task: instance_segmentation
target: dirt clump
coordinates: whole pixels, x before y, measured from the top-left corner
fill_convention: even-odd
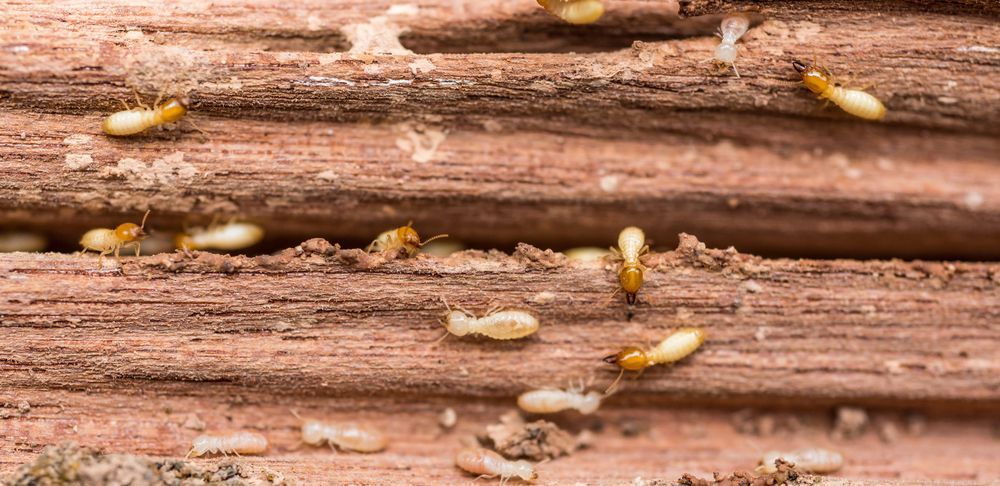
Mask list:
[[[790,484],[798,479],[799,475],[794,469],[794,465],[780,459],[776,461],[777,471],[759,476],[745,471],[737,471],[727,475],[716,472],[713,479],[709,480],[696,477],[690,474],[685,474],[677,480],[679,485],[686,486],[770,486],[786,484]]]
[[[107,454],[71,443],[48,447],[31,463],[23,465],[10,476],[2,479],[0,483],[15,486],[126,486],[162,485],[168,486],[222,485],[227,486],[258,486],[287,484],[281,475],[270,471],[256,471],[235,461],[227,459],[217,463],[204,465],[178,460],[154,461],[145,457],[126,454]]]
[[[528,459],[536,461],[555,458],[569,454],[585,445],[586,439],[582,443],[576,436],[562,429],[554,423],[543,420],[539,420],[528,423],[518,412],[512,411],[501,416],[499,423],[488,425],[484,434],[479,437],[480,443],[492,448],[502,455],[510,459]]]

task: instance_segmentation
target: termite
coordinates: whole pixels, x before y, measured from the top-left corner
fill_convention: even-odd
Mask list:
[[[325,442],[333,449],[349,450],[359,452],[377,452],[385,449],[388,443],[387,437],[374,427],[352,423],[333,424],[315,420],[304,420],[301,430],[302,441],[310,445],[319,446]]]
[[[261,241],[264,235],[264,231],[261,227],[254,224],[243,222],[230,222],[222,225],[210,225],[207,229],[199,228],[192,229],[185,233],[178,234],[175,238],[175,244],[178,249],[195,250],[209,249],[222,250],[238,250],[252,246]]]
[[[523,338],[537,331],[539,327],[539,322],[537,318],[528,312],[519,310],[501,310],[497,307],[492,308],[482,317],[478,318],[472,313],[460,308],[452,310],[448,303],[442,299],[446,306],[447,313],[442,323],[448,333],[461,337],[470,334],[478,334],[499,340],[509,340]]]
[[[144,105],[136,94],[138,106],[130,109],[124,101],[125,110],[117,112],[105,118],[102,124],[102,130],[107,134],[115,136],[126,136],[139,133],[153,127],[175,122],[184,117],[188,110],[189,100],[185,97],[176,97],[168,99],[165,103],[159,105],[159,98],[152,108]]]
[[[13,252],[39,252],[44,250],[47,245],[47,240],[45,236],[35,233],[16,231],[0,233],[0,253]]]
[[[686,327],[677,330],[653,348],[645,351],[637,347],[627,347],[618,353],[607,356],[603,360],[610,364],[614,364],[620,367],[622,372],[609,389],[613,389],[625,371],[641,371],[648,367],[660,364],[666,364],[678,361],[688,356],[698,349],[705,340],[705,331],[699,328]]]
[[[589,24],[597,21],[604,14],[604,8],[601,0],[537,0],[537,3],[546,10],[556,16],[571,24]]]
[[[195,438],[191,449],[186,457],[195,457],[210,453],[219,453],[226,455],[233,453],[237,455],[244,454],[259,454],[264,452],[268,445],[267,438],[257,433],[244,431],[225,435],[201,435]]]
[[[595,247],[576,247],[564,251],[563,253],[571,260],[584,261],[596,261],[601,259],[610,254],[611,254],[607,249]]]
[[[771,451],[764,454],[760,465],[757,469],[757,473],[772,473],[776,471],[775,461],[780,458],[795,464],[795,470],[822,474],[836,472],[843,464],[843,456],[837,452],[819,448],[809,448],[790,452]]]
[[[722,20],[719,31],[721,41],[714,52],[714,58],[717,62],[731,65],[737,78],[740,77],[735,65],[738,50],[735,44],[748,30],[750,23],[749,19],[745,15],[739,14],[728,15]]]
[[[124,223],[113,229],[100,228],[90,230],[84,234],[80,241],[83,248],[79,255],[84,255],[88,249],[100,252],[99,265],[102,268],[104,256],[113,252],[116,258],[120,258],[120,249],[126,246],[135,245],[136,257],[140,255],[141,240],[145,237],[144,226],[150,211],[146,211],[140,226],[133,223]]]
[[[383,232],[365,249],[369,252],[383,252],[398,249],[402,249],[406,251],[408,257],[412,257],[424,246],[430,242],[439,238],[443,238],[449,236],[446,234],[441,234],[433,237],[427,240],[421,241],[419,234],[412,227],[412,222],[405,226]]]
[[[496,452],[482,448],[465,448],[456,453],[455,462],[457,466],[467,472],[480,475],[480,477],[491,478],[499,476],[502,484],[515,477],[527,482],[534,481],[538,476],[534,466],[526,460],[511,461],[506,459]]]
[[[643,273],[646,268],[639,262],[639,257],[649,252],[649,247],[645,243],[645,234],[639,227],[630,226],[622,230],[618,239],[618,248],[610,247],[611,252],[623,260],[622,266],[619,275],[621,289],[625,291],[627,304],[631,305],[636,302],[636,294],[642,285],[643,281]]]
[[[831,101],[849,114],[868,120],[882,120],[886,113],[886,108],[876,97],[862,90],[848,89],[840,86],[834,82],[832,74],[826,69],[815,65],[808,65],[795,59],[792,66],[801,74],[803,84],[820,98]]]
[[[571,387],[565,390],[552,388],[535,390],[523,393],[518,398],[517,402],[520,408],[527,412],[537,414],[546,414],[557,413],[565,410],[574,409],[585,415],[593,413],[597,411],[606,395],[596,391],[591,391],[586,394],[582,393],[585,387],[581,383],[580,387]]]

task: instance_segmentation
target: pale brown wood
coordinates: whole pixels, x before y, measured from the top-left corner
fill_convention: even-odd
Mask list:
[[[764,260],[732,251],[708,250],[686,235],[677,251],[655,254],[643,260],[650,269],[631,322],[621,295],[610,299],[618,284],[615,264],[571,264],[560,254],[523,246],[513,255],[470,252],[444,259],[392,261],[356,250],[339,250],[318,239],[277,255],[252,258],[199,254],[193,259],[179,253],[124,260],[120,269],[111,258],[100,272],[95,257],[11,254],[0,259],[4,279],[3,323],[9,350],[1,380],[12,387],[39,386],[107,391],[153,381],[168,389],[185,390],[194,382],[219,381],[237,390],[333,395],[407,393],[490,397],[515,395],[527,385],[557,385],[592,376],[605,388],[619,373],[600,359],[625,346],[657,342],[678,326],[702,326],[710,337],[702,350],[678,366],[650,369],[638,381],[627,381],[628,396],[655,402],[701,403],[715,396],[752,399],[957,404],[967,407],[995,407],[1000,401],[998,356],[999,268],[991,264]],[[482,314],[492,304],[531,311],[543,322],[540,332],[528,339],[511,342],[450,338],[435,346],[445,309],[442,298]]]
[[[34,458],[46,445],[69,440],[104,450],[178,459],[186,453],[193,438],[202,433],[247,429],[267,436],[271,446],[264,457],[242,457],[239,461],[277,471],[296,484],[388,484],[471,484],[475,476],[464,474],[453,465],[454,454],[462,447],[462,439],[480,433],[515,405],[512,397],[484,401],[424,395],[417,401],[403,387],[384,397],[290,395],[245,390],[234,395],[223,383],[201,382],[179,394],[165,391],[159,381],[148,381],[123,389],[106,392],[18,388],[14,394],[0,390],[0,403],[30,402],[31,411],[0,419],[0,477]],[[571,414],[549,417],[569,430],[593,429],[592,446],[539,466],[539,484],[630,484],[638,477],[653,484],[671,484],[685,472],[708,478],[715,472],[751,471],[765,450],[822,446],[845,454],[844,468],[831,476],[804,480],[797,484],[841,485],[954,484],[989,484],[1000,476],[1000,468],[995,459],[1000,450],[988,418],[924,415],[892,410],[867,412],[872,424],[860,437],[848,440],[831,439],[829,411],[793,409],[748,412],[715,408],[681,409],[624,405],[620,395],[610,398],[594,416]],[[299,421],[289,412],[329,421],[361,421],[383,429],[390,439],[389,450],[379,454],[335,453],[326,448],[299,445]],[[774,431],[757,434],[742,432],[736,426],[744,416],[758,416],[777,425]],[[457,412],[458,423],[452,431],[441,431],[437,416],[448,406]],[[204,465],[223,459],[211,457],[194,461]]]
[[[768,0],[679,0],[679,13],[683,16],[696,16],[741,11],[757,12],[771,16],[827,15],[859,10],[868,10],[894,14],[912,12],[932,12],[961,15],[977,15],[985,17],[995,17],[1000,15],[1000,4],[995,0],[877,0],[863,1],[841,0],[798,0],[794,1]]]

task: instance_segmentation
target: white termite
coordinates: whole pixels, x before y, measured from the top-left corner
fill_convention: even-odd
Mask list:
[[[264,231],[260,226],[250,223],[233,221],[223,225],[210,225],[207,229],[201,228],[194,228],[185,233],[178,234],[174,241],[178,249],[194,250],[211,249],[229,251],[243,249],[255,245],[263,239]]]
[[[789,452],[771,451],[764,454],[757,472],[772,473],[776,471],[775,461],[780,458],[795,465],[795,470],[820,474],[836,472],[843,464],[843,456],[837,452],[820,448],[807,448]]]
[[[333,450],[334,446],[339,449],[366,453],[382,451],[387,447],[388,441],[385,435],[374,427],[351,422],[339,423],[330,423],[317,420],[304,420],[301,429],[302,441],[311,445],[318,446],[326,442]]]
[[[243,431],[224,435],[218,435],[204,434],[197,437],[193,440],[192,447],[188,453],[187,457],[195,457],[210,453],[219,453],[226,455],[233,453],[237,455],[244,454],[261,454],[267,449],[268,441],[263,435],[256,433]]]
[[[585,394],[583,385],[576,387],[571,387],[565,390],[550,388],[535,390],[523,393],[518,398],[517,402],[520,408],[527,412],[537,414],[546,414],[557,413],[565,410],[574,409],[584,415],[596,412],[600,406],[606,394],[595,391],[591,391]]]
[[[474,314],[460,308],[454,310],[445,302],[447,313],[442,323],[449,333],[460,337],[470,334],[477,334],[499,340],[507,340],[523,338],[536,332],[540,326],[537,318],[528,312],[520,310],[499,310],[499,307],[495,307],[490,310],[482,317],[477,318]]]
[[[747,31],[750,25],[749,18],[741,14],[730,14],[723,19],[720,26],[719,33],[721,40],[720,44],[716,48],[714,54],[714,58],[717,62],[727,64],[732,67],[738,79],[740,76],[735,65],[738,49],[735,44]]]
[[[468,472],[489,478],[500,477],[503,484],[515,477],[528,482],[537,479],[537,473],[533,464],[525,460],[510,461],[494,451],[476,447],[461,449],[456,455],[455,462],[458,467]]]

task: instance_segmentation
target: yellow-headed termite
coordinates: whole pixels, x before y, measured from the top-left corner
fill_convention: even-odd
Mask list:
[[[492,308],[482,317],[478,318],[472,313],[460,308],[452,310],[448,303],[442,299],[447,307],[447,313],[442,323],[448,332],[442,338],[447,337],[449,333],[460,337],[470,334],[477,334],[499,340],[507,340],[523,338],[537,331],[539,327],[539,320],[530,313],[519,310],[501,310],[497,307]]]
[[[99,267],[103,267],[103,259],[105,255],[113,252],[117,260],[122,247],[135,245],[137,257],[140,252],[141,240],[145,237],[144,226],[150,211],[146,211],[140,226],[133,223],[124,223],[113,229],[100,228],[90,230],[84,234],[80,241],[83,248],[79,255],[84,255],[88,249],[100,252]]]
[[[502,484],[515,477],[527,482],[534,481],[538,477],[535,466],[525,460],[513,461],[506,459],[496,452],[482,448],[469,447],[461,450],[456,454],[455,461],[457,466],[467,472],[480,475],[480,477],[491,478],[499,476]]]
[[[603,248],[593,247],[575,247],[562,252],[571,260],[584,261],[597,261],[612,253],[608,250]]]
[[[625,371],[641,371],[654,365],[671,363],[681,360],[696,351],[705,340],[705,331],[699,328],[686,327],[677,330],[653,348],[645,351],[637,347],[627,347],[618,353],[607,356],[603,360],[610,364],[614,364],[620,367],[622,372],[618,378],[619,380]],[[609,390],[613,389],[618,382],[616,378]]]
[[[836,472],[843,464],[843,456],[837,452],[819,448],[809,448],[790,452],[770,451],[764,454],[760,464],[757,468],[757,473],[772,473],[776,471],[775,461],[779,458],[794,464],[796,471],[822,474]]]
[[[583,392],[585,388],[581,380],[580,386],[574,386],[564,390],[553,388],[535,390],[523,393],[519,396],[517,402],[520,408],[527,412],[537,414],[547,414],[556,413],[573,408],[582,414],[590,414],[597,411],[606,395],[595,390],[585,394]]]
[[[626,293],[626,302],[631,305],[635,303],[637,293],[643,283],[643,273],[646,268],[639,262],[639,257],[647,253],[650,249],[645,243],[645,234],[639,227],[630,226],[622,230],[618,239],[618,248],[610,247],[611,252],[623,260],[622,267],[619,274],[621,289]]]
[[[225,435],[201,435],[195,438],[187,457],[203,455],[209,453],[220,453],[226,455],[231,452],[237,455],[244,454],[259,454],[264,452],[268,445],[267,438],[257,433],[244,431]]]
[[[405,226],[383,232],[365,249],[369,252],[383,252],[398,249],[403,249],[406,253],[408,257],[414,256],[420,249],[424,245],[439,238],[443,238],[449,236],[446,234],[441,234],[433,237],[427,240],[421,241],[419,234],[412,227],[412,222]]]
[[[748,30],[750,23],[749,18],[741,14],[732,14],[726,16],[722,21],[720,26],[719,33],[721,41],[714,52],[714,59],[718,62],[732,66],[737,78],[740,77],[735,65],[738,50],[735,44]]]
[[[125,136],[140,133],[150,128],[178,121],[188,112],[189,101],[186,97],[170,98],[164,104],[155,103],[153,108],[143,105],[136,96],[140,106],[131,109],[123,102],[126,110],[117,112],[105,118],[102,124],[102,130],[107,134],[115,136]]]
[[[43,251],[46,247],[48,242],[45,236],[31,232],[11,231],[10,232],[0,233],[0,253],[13,252],[38,252]]]
[[[175,238],[175,244],[178,249],[197,250],[209,249],[220,250],[238,250],[252,246],[261,241],[264,235],[264,231],[261,227],[254,224],[242,222],[231,222],[223,225],[210,225],[207,229],[201,228],[194,228],[184,233],[178,234]]]
[[[836,84],[830,72],[824,68],[814,65],[808,65],[795,59],[792,66],[801,74],[803,84],[820,98],[829,100],[849,114],[868,120],[882,120],[886,113],[886,109],[882,102],[872,95],[861,90],[847,89]]]
[[[604,8],[601,0],[537,0],[538,4],[546,10],[556,16],[571,24],[589,24],[597,21],[604,14]]]

